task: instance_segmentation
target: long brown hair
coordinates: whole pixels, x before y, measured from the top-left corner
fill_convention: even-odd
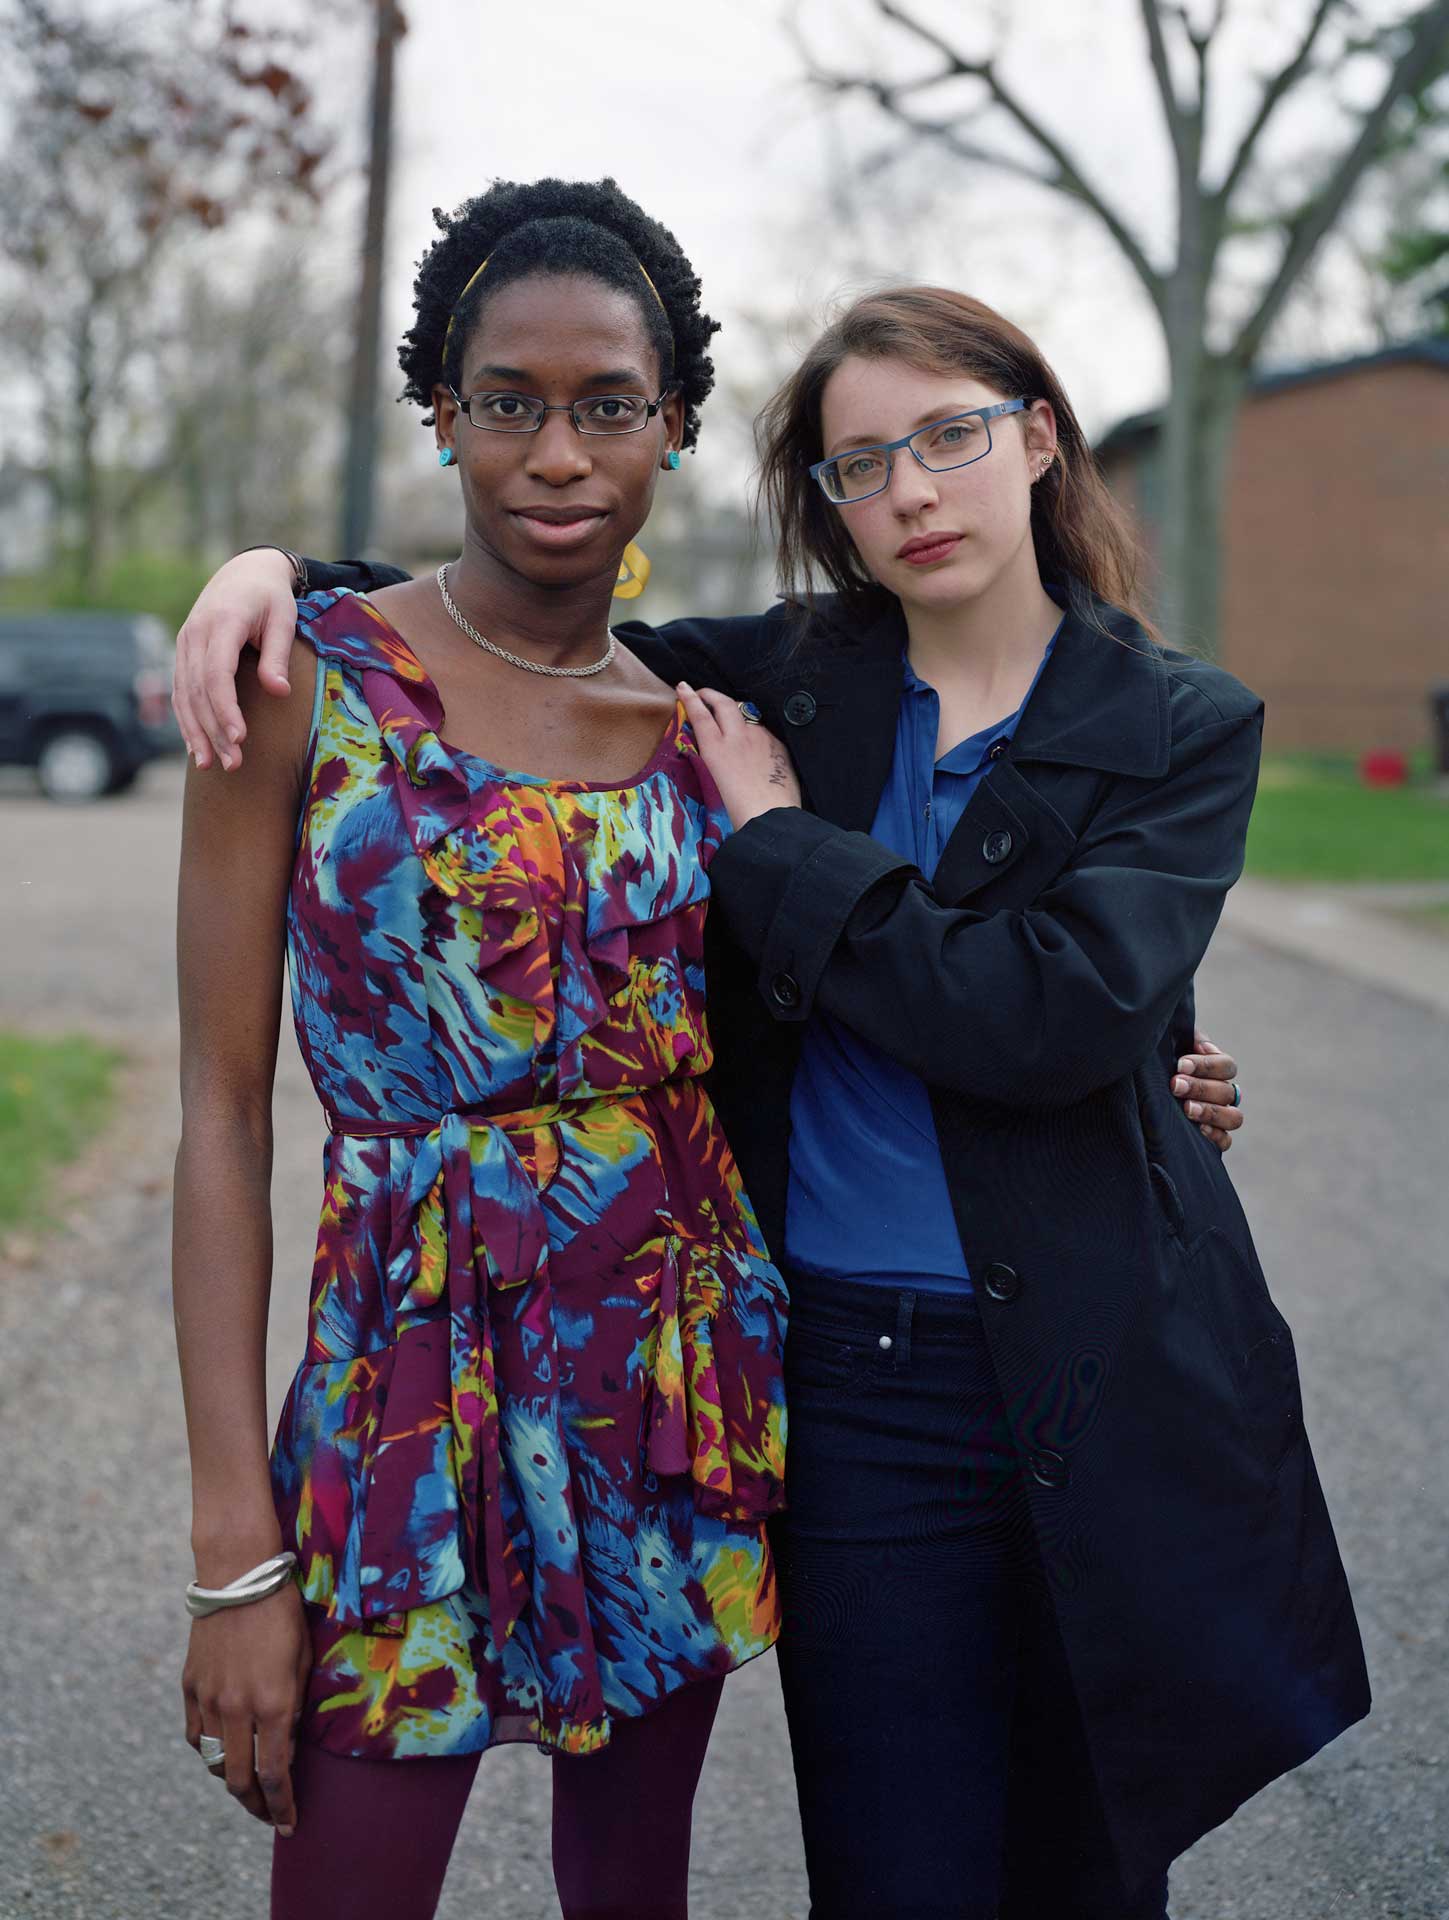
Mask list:
[[[970,375],[1007,397],[1026,396],[1048,400],[1056,416],[1058,458],[1033,488],[1031,530],[1042,580],[1059,583],[1081,599],[1080,589],[1129,613],[1151,634],[1151,624],[1137,603],[1141,550],[1125,514],[1108,490],[1073,409],[1049,364],[1029,336],[980,301],[953,290],[922,286],[891,289],[857,298],[819,335],[798,368],[765,405],[757,426],[760,498],[776,530],[780,579],[784,597],[810,608],[818,582],[860,600],[862,612],[877,610],[887,596],[859,559],[840,514],[805,471],[822,456],[820,402],[828,378],[847,357],[896,358],[926,372]]]

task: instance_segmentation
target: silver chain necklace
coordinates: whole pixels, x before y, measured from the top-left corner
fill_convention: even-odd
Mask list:
[[[587,666],[571,668],[552,666],[518,656],[496,645],[475,629],[454,603],[448,589],[446,564],[438,568],[436,577],[445,608],[459,628],[482,649],[523,670],[546,676],[577,678],[595,675],[607,668],[615,657],[617,642],[611,629],[607,649],[601,660]]]

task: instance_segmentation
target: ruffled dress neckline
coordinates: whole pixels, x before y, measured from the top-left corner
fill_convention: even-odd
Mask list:
[[[686,741],[692,742],[682,701],[676,699],[673,714],[644,765],[624,779],[596,781],[505,768],[488,757],[451,742],[446,736],[447,717],[438,686],[406,639],[366,594],[335,588],[309,597],[322,604],[323,618],[344,603],[361,613],[368,624],[365,634],[327,619],[328,655],[365,667],[370,661],[414,693],[412,701],[419,721],[433,736],[438,752],[470,776],[470,784],[518,785],[562,792],[627,794],[645,783],[677,754]]]

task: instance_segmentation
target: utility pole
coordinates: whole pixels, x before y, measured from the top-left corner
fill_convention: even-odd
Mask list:
[[[407,27],[396,0],[375,0],[376,32],[370,107],[368,182],[355,348],[347,396],[347,434],[343,477],[340,551],[346,557],[363,555],[371,535],[378,426],[378,394],[384,260],[392,130],[395,48]]]

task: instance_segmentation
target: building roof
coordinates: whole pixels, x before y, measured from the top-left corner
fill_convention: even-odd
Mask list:
[[[1425,336],[1368,353],[1337,360],[1283,368],[1254,376],[1248,383],[1247,395],[1258,396],[1380,367],[1402,364],[1430,365],[1449,373],[1449,337]],[[1107,454],[1137,452],[1156,435],[1164,413],[1161,407],[1123,418],[1098,441],[1095,450],[1099,457]]]

